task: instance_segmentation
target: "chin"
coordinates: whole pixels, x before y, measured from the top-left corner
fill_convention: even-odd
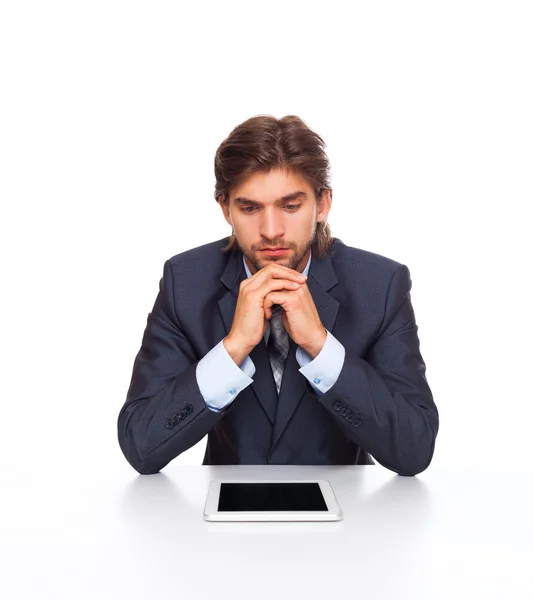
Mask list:
[[[264,257],[260,257],[257,259],[257,263],[258,262],[265,265],[271,263],[271,262],[285,264],[290,264],[291,260],[291,259],[287,257],[266,256]]]

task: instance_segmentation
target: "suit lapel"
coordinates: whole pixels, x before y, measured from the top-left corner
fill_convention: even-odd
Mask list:
[[[250,357],[257,369],[251,387],[274,427],[271,448],[277,443],[299,403],[308,385],[307,379],[299,372],[300,367],[296,359],[296,344],[291,340],[278,402],[277,393],[266,346],[263,339],[251,352]],[[313,255],[308,275],[307,284],[324,327],[331,332],[333,328],[338,314],[339,304],[328,292],[337,282],[329,253],[320,260]],[[224,272],[220,279],[229,290],[218,302],[220,312],[227,334],[230,330],[233,322],[240,284],[246,277],[241,252],[233,251],[230,255]]]

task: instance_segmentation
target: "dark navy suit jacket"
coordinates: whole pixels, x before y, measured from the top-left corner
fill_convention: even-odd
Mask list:
[[[337,238],[324,259],[312,257],[307,284],[324,327],[342,343],[346,352],[343,367],[335,384],[325,393],[318,396],[300,370],[295,355],[297,345],[292,341],[278,398],[264,339],[249,354],[256,367],[253,381],[222,413],[211,411],[205,404],[196,380],[196,364],[231,331],[241,280],[246,278],[241,252],[221,253],[226,238],[183,252],[166,261],[155,305],[148,317],[141,347],[135,359],[128,395],[118,417],[118,436],[121,449],[132,466],[142,474],[156,473],[177,456],[209,435],[203,464],[289,464],[324,465],[373,464],[372,456],[382,465],[402,475],[414,475],[426,469],[432,458],[440,418],[426,379],[410,294],[411,282],[408,267],[385,257],[346,245]]]

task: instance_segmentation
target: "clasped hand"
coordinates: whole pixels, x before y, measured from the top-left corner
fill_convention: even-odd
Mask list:
[[[292,340],[313,358],[317,356],[325,342],[327,335],[306,282],[306,276],[292,269],[278,264],[269,264],[250,277],[241,282],[233,324],[228,336],[233,340],[237,340],[245,347],[251,349],[261,340],[272,314],[271,306],[276,303],[282,307],[282,317],[284,326]]]

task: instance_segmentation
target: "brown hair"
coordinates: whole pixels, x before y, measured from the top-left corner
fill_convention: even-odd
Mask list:
[[[248,119],[234,128],[229,135],[219,146],[215,155],[214,166],[216,182],[214,195],[217,203],[221,195],[224,204],[228,204],[231,189],[248,177],[255,173],[267,173],[274,169],[282,169],[303,177],[313,189],[318,203],[323,190],[329,190],[332,198],[329,160],[324,150],[325,144],[322,138],[314,132],[296,115],[288,115],[280,119],[265,114]],[[329,225],[325,220],[317,223],[316,236],[312,246],[313,255],[320,259],[326,254],[333,242]],[[232,251],[238,248],[236,238],[233,232],[222,252]]]

